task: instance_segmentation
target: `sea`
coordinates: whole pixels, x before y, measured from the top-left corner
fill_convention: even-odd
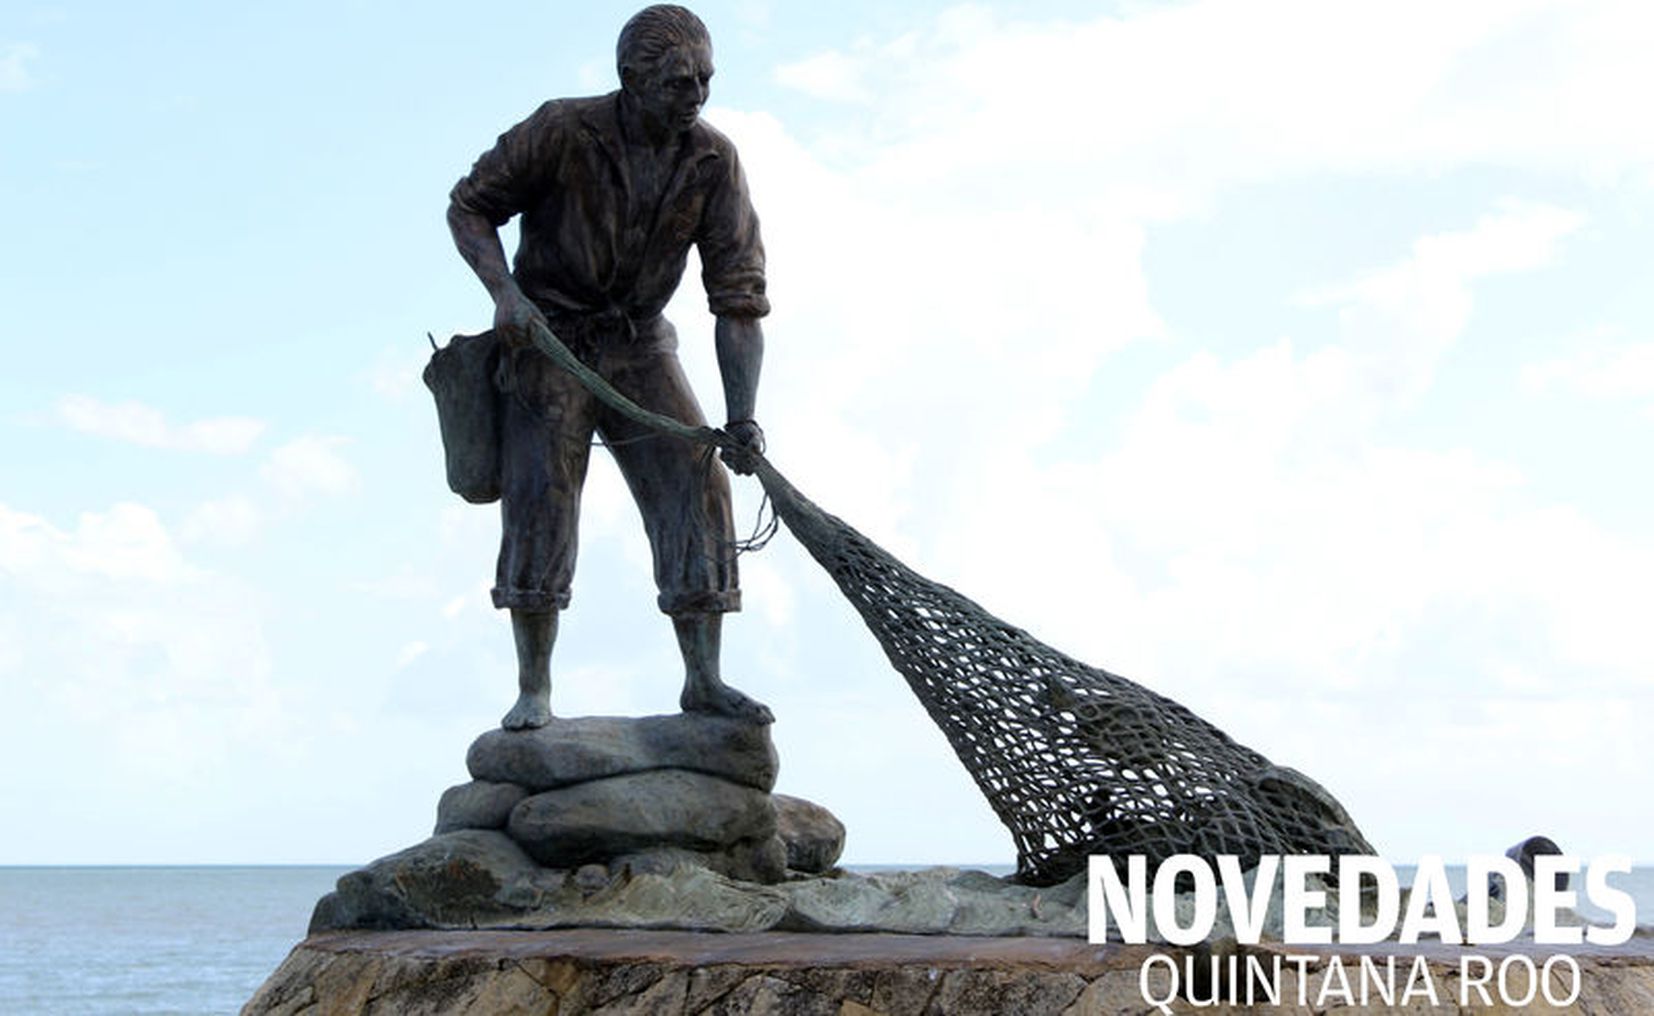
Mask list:
[[[0,867],[0,1013],[39,1016],[158,1014],[177,1016],[236,1013],[305,933],[312,906],[350,868],[319,866],[267,867]],[[1611,882],[1637,899],[1639,924],[1654,924],[1654,866],[1641,866]],[[967,865],[1003,875],[1012,870],[1010,865]],[[1457,891],[1463,891],[1463,869],[1448,869]],[[893,870],[904,866],[869,865],[858,870]]]

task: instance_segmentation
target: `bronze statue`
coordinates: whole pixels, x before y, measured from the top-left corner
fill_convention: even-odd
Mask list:
[[[505,522],[494,601],[512,610],[522,695],[503,722],[508,729],[545,725],[549,718],[549,659],[558,610],[567,604],[579,491],[594,430],[609,444],[646,519],[662,609],[672,616],[686,664],[682,708],[768,724],[770,710],[723,684],[717,667],[721,613],[738,606],[727,478],[718,470],[714,448],[739,472],[755,473],[782,522],[838,583],[1014,837],[1022,881],[1051,885],[1083,872],[1089,855],[1238,855],[1246,866],[1265,853],[1370,854],[1374,849],[1336,798],[1305,774],[1272,763],[1178,703],[1119,675],[1083,664],[995,617],[960,593],[920,575],[798,492],[762,454],[762,433],[752,418],[762,345],[758,319],[768,311],[757,223],[732,145],[697,119],[712,71],[710,43],[699,20],[682,8],[658,5],[639,13],[623,29],[617,53],[623,89],[606,97],[551,102],[505,134],[454,190],[449,215],[457,245],[496,301],[495,329],[504,339],[498,483]],[[699,247],[730,421],[722,432],[706,427],[676,360],[674,329],[659,315],[681,278],[690,243]],[[464,454],[450,454],[450,485],[473,501],[492,498],[496,477],[466,477]],[[522,214],[522,241],[513,270],[507,270],[496,227]],[[435,379],[439,406],[456,386]]]
[[[737,472],[751,471],[743,450],[761,451],[764,437],[753,416],[764,341],[759,319],[767,313],[763,246],[742,170],[732,142],[699,119],[713,72],[711,40],[702,21],[683,7],[660,4],[641,11],[625,24],[616,47],[621,90],[603,96],[549,101],[501,136],[451,191],[448,220],[456,246],[495,301],[494,330],[503,342],[498,371],[502,536],[493,601],[511,613],[521,694],[501,723],[510,730],[542,726],[550,719],[550,660],[560,610],[568,605],[575,559],[579,500],[594,432],[609,447],[644,518],[662,611],[671,616],[686,669],[681,708],[768,724],[769,709],[722,682],[719,663],[722,613],[740,609],[728,479],[709,451],[619,415],[530,345],[529,329],[544,323],[589,366],[640,406],[696,426],[705,421],[676,356],[676,331],[661,313],[681,280],[691,243],[700,251],[729,423],[723,428],[741,447],[723,455]],[[520,215],[520,244],[509,269],[497,228]]]

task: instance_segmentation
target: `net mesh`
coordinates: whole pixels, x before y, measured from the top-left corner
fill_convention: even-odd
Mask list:
[[[779,516],[851,602],[1013,836],[1022,882],[1052,884],[1083,871],[1090,854],[1145,854],[1151,866],[1175,854],[1238,855],[1247,869],[1261,853],[1372,854],[1372,848],[1336,799],[1311,779],[1238,743],[1185,707],[1128,679],[1077,661],[999,619],[965,596],[917,573],[847,524],[814,505],[765,462],[757,472]]]
[[[852,603],[1015,839],[1021,881],[1051,885],[1084,871],[1092,854],[1146,855],[1151,866],[1179,853],[1238,856],[1246,869],[1262,854],[1371,854],[1376,853],[1336,799],[1317,783],[1292,768],[1275,765],[1176,702],[1125,678],[1081,663],[1000,620],[966,597],[913,571],[850,526],[805,498],[760,455],[750,459],[778,515]],[[649,427],[712,447],[739,450],[728,434],[707,426],[692,426],[638,407],[582,362],[543,324],[535,323],[530,336],[535,345],[615,409]]]

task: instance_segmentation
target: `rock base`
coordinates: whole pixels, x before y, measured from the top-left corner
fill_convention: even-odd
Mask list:
[[[1139,973],[1155,946],[1093,946],[1079,940],[861,934],[718,934],[582,930],[552,932],[362,932],[315,935],[299,945],[246,1006],[242,1016],[351,1016],[386,1013],[455,1016],[604,1013],[679,1016],[742,1014],[849,1016],[1101,1016],[1153,1012],[1141,995]],[[1282,1004],[1235,1008],[1174,998],[1165,1007],[1175,1014],[1243,1011],[1292,1014],[1392,1011],[1444,1013],[1487,1012],[1622,1014],[1654,1012],[1654,951],[1646,945],[1620,955],[1577,957],[1584,978],[1579,998],[1567,1007],[1462,1007],[1450,989],[1436,1006],[1297,1005],[1298,984],[1290,970],[1282,985]],[[1397,956],[1425,955],[1439,985],[1453,985],[1457,961],[1448,949],[1410,953],[1397,946]],[[1182,961],[1182,952],[1160,950]]]
[[[501,832],[542,867],[555,870],[604,869],[605,873],[642,871],[663,874],[688,863],[742,881],[770,884],[785,879],[788,869],[820,874],[831,869],[844,845],[844,827],[824,807],[772,792],[779,767],[768,724],[745,723],[722,717],[680,713],[660,716],[555,718],[539,729],[514,731],[492,729],[475,740],[466,756],[472,781],[448,789],[438,801],[436,835],[468,831]],[[596,883],[600,875],[588,870],[585,880]],[[432,922],[415,922],[400,927],[429,927]]]
[[[543,868],[506,834],[491,830],[465,830],[440,835],[342,877],[336,890],[317,903],[310,933],[347,930],[462,929],[532,930],[581,927],[721,931],[883,932],[993,936],[1022,935],[1084,937],[1086,925],[1083,875],[1057,887],[1032,888],[976,871],[945,868],[863,875],[840,871],[821,876],[793,875],[776,884],[761,884],[717,872],[715,859],[700,855],[684,863],[685,851],[664,849],[571,870]]]
[[[1136,964],[1125,950],[1052,939],[960,939],[896,935],[736,934],[581,930],[553,932],[425,932],[339,933],[315,936],[301,943],[242,1011],[245,1016],[342,1016],[372,1013],[416,1013],[428,1016],[500,1014],[775,1014],[1019,1014],[1101,1012],[1109,992],[1136,994]]]

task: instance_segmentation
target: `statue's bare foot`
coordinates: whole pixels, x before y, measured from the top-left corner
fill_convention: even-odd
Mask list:
[[[542,727],[548,723],[552,715],[549,704],[544,697],[524,693],[501,721],[501,726],[508,730],[532,729]]]
[[[717,715],[760,725],[773,723],[773,714],[769,708],[737,690],[720,683],[709,687],[686,687],[680,697],[680,707],[684,712]]]

